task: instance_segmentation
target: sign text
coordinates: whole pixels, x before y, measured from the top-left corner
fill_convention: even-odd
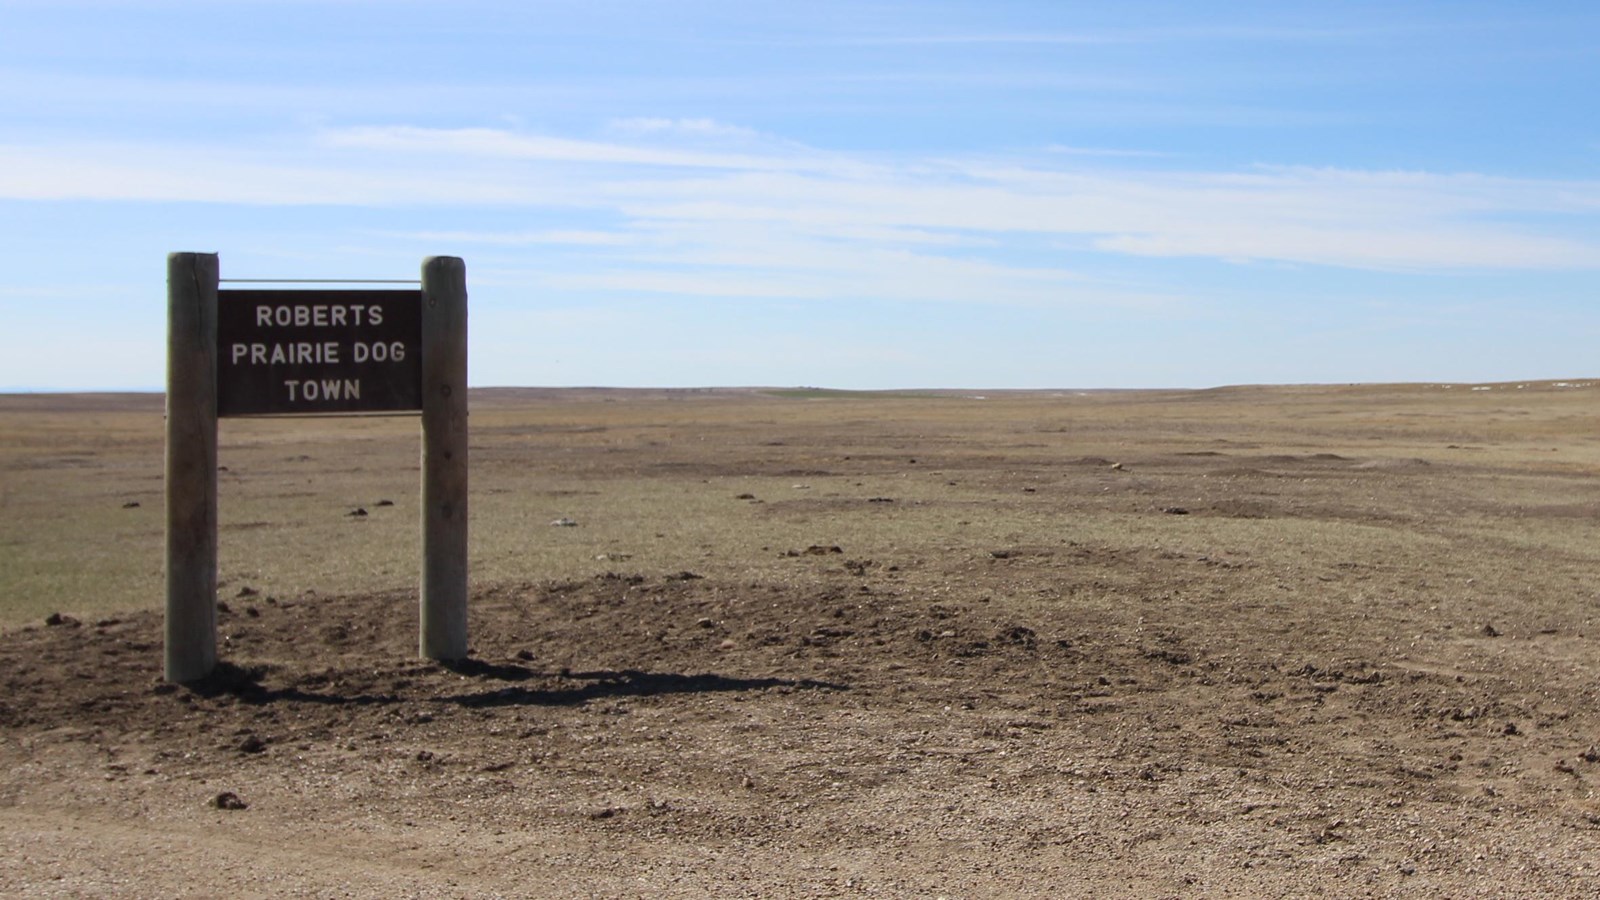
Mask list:
[[[419,291],[222,290],[218,292],[218,416],[406,411],[421,410],[421,295]]]

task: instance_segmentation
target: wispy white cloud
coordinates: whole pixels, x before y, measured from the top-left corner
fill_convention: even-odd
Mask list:
[[[1039,30],[996,32],[974,31],[952,31],[941,33],[905,33],[855,37],[844,40],[850,43],[885,46],[900,45],[1016,45],[1083,46],[1170,43],[1244,43],[1261,42],[1280,43],[1364,40],[1407,33],[1416,30],[1402,25],[1375,27],[1219,24],[1160,27],[1062,31]]]
[[[655,166],[673,168],[761,171],[803,171],[860,172],[861,166],[841,157],[817,152],[726,152],[637,143],[608,142],[556,137],[484,128],[441,129],[404,126],[333,129],[322,134],[321,142],[331,148],[393,154],[428,154],[468,158],[492,158],[537,162],[582,163],[627,166]]]
[[[1080,147],[1054,144],[1045,148],[1048,153],[1067,156],[1116,158],[1137,158],[1152,159],[1169,158],[1173,155],[1168,152],[1128,149],[1088,147]]]
[[[970,32],[885,34],[873,36],[859,36],[841,40],[844,43],[878,46],[909,45],[964,45],[987,44],[1008,45],[1025,44],[1048,45],[1089,45],[1127,43],[1140,40],[1132,34],[1116,34],[1108,32],[1020,32]]]
[[[404,117],[419,109],[512,109],[535,105],[558,108],[591,104],[608,89],[597,86],[534,80],[509,80],[492,83],[444,80],[333,81],[255,80],[221,74],[210,77],[163,76],[139,73],[101,74],[38,66],[0,66],[0,105],[15,115],[21,110],[30,113],[9,124],[8,132],[15,135],[20,122],[41,119],[62,121],[68,133],[80,134],[84,122],[124,115],[143,121],[172,122],[175,130],[190,131],[196,121],[227,122],[244,112],[258,123],[285,121],[313,125],[343,118]]]
[[[754,129],[720,122],[707,118],[692,118],[632,117],[612,120],[607,125],[607,131],[630,136],[655,135],[665,134],[726,140],[731,139],[743,141],[762,139],[766,137]]]
[[[414,232],[394,235],[417,241],[472,245],[507,246],[558,245],[603,247],[610,246],[624,246],[638,243],[638,237],[627,232],[570,230],[545,230],[539,231],[497,232],[437,231]]]
[[[1211,258],[1237,262],[1276,261],[1385,270],[1554,269],[1600,268],[1594,257],[1596,246],[1550,238],[1518,238],[1501,233],[1439,232],[1428,233],[1371,229],[1338,231],[1300,227],[1279,229],[1224,227],[1180,232],[1125,234],[1096,239],[1093,246],[1104,251],[1144,256]]]
[[[269,206],[324,205],[367,207],[459,204],[473,206],[520,205],[568,205],[582,198],[577,188],[557,180],[522,177],[485,167],[444,172],[421,165],[390,165],[370,158],[336,159],[305,152],[266,153],[200,144],[70,144],[0,145],[0,198],[35,200],[92,200],[146,202],[191,202]]]
[[[903,176],[868,183],[808,178],[787,173],[752,173],[651,184],[630,183],[616,201],[627,214],[638,219],[792,224],[814,230],[850,227],[908,228],[1003,235],[1030,234],[1091,237],[1103,251],[1144,255],[1273,260],[1363,268],[1592,268],[1599,264],[1594,243],[1504,222],[1519,214],[1578,212],[1600,186],[1457,176],[1415,176],[1317,170],[1283,170],[1245,174],[1076,172],[984,168],[921,178]]]
[[[1003,160],[852,157],[791,146],[712,120],[642,119],[620,129],[631,137],[600,141],[503,129],[397,126],[330,129],[298,142],[283,140],[251,149],[155,144],[0,145],[0,197],[266,205],[477,206],[536,210],[583,209],[616,223],[607,227],[432,231],[430,239],[490,245],[558,244],[614,248],[654,267],[676,258],[685,264],[792,271],[815,266],[832,292],[847,282],[898,295],[905,282],[932,296],[1001,296],[1025,302],[1054,291],[1062,274],[1049,259],[1028,266],[1015,263],[1017,241],[1063,238],[1100,254],[1268,261],[1386,270],[1593,269],[1600,266],[1593,216],[1600,207],[1600,181],[1520,179],[1484,175],[1280,167],[1218,172],[1116,168],[1114,158],[1080,162],[1075,154],[1042,157],[1026,164]],[[731,151],[677,145],[684,133],[751,145]],[[871,273],[895,268],[930,274],[888,283]],[[818,292],[801,279],[788,295],[811,296]],[[1555,218],[1586,224],[1561,228]]]

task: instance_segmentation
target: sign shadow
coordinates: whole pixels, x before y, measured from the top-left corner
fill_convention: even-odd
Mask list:
[[[775,690],[849,691],[848,685],[811,679],[747,678],[708,673],[691,674],[630,669],[546,672],[519,665],[466,660],[439,664],[447,670],[474,678],[504,682],[545,681],[583,682],[571,687],[501,687],[482,691],[435,695],[403,696],[396,693],[366,693],[350,694],[311,692],[295,686],[270,688],[263,684],[265,669],[220,661],[208,677],[183,685],[188,690],[203,697],[231,696],[246,704],[304,703],[337,706],[361,706],[418,703],[452,704],[467,708],[487,708],[529,706],[576,706],[600,699]]]

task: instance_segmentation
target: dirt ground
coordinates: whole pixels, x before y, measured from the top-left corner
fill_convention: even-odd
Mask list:
[[[472,658],[449,666],[416,659],[416,485],[414,422],[225,422],[219,672],[203,685],[171,686],[160,679],[160,398],[0,398],[0,560],[10,569],[0,661],[0,894],[24,896],[803,897],[1600,896],[1600,595],[1598,386],[1544,382],[1525,385],[1248,388],[1195,392],[837,395],[820,392],[483,391],[474,393]]]

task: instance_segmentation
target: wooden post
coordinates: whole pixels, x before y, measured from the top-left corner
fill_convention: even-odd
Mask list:
[[[468,541],[467,301],[464,261],[454,257],[428,257],[422,265],[422,564],[419,647],[421,657],[437,660],[459,660],[467,657]]]
[[[216,665],[216,609],[218,533],[217,488],[216,347],[219,262],[216,254],[174,253],[168,256],[168,344],[165,468],[166,508],[166,596],[164,674],[168,682],[191,682],[208,676]]]

